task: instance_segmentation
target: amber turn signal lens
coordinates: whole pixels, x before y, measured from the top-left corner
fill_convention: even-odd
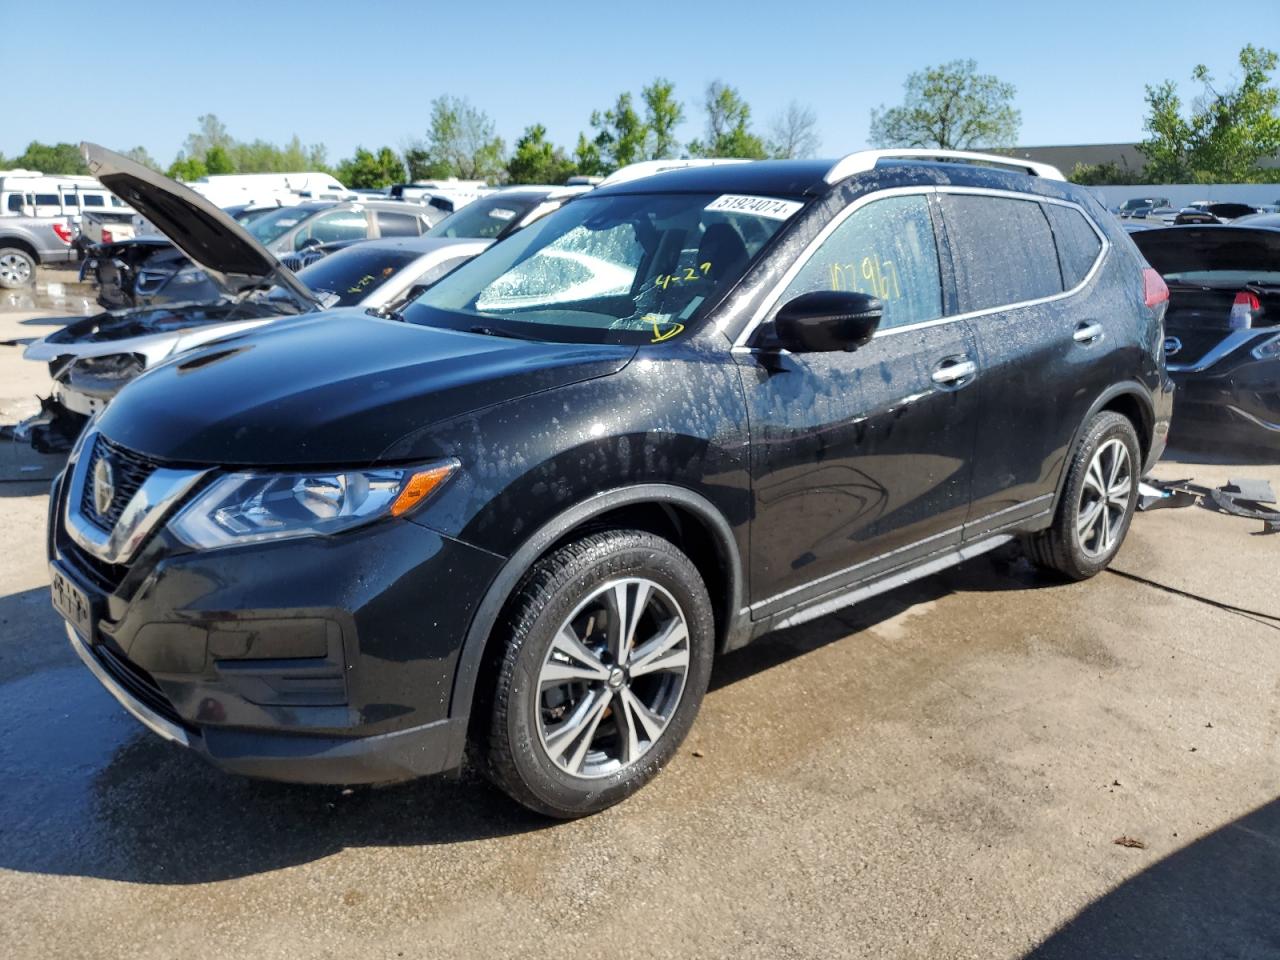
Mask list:
[[[400,492],[389,510],[393,516],[400,516],[414,508],[424,500],[457,470],[458,464],[454,462],[433,467],[413,474]]]

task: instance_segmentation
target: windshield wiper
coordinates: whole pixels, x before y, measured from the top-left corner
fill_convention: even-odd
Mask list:
[[[480,325],[468,327],[468,332],[483,335],[530,341],[535,341],[541,339],[532,336],[516,333],[506,330],[488,326]]]

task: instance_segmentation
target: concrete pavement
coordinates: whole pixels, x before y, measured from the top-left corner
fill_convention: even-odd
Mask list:
[[[1073,586],[1042,578],[1012,552],[988,557],[724,657],[690,739],[663,775],[625,804],[585,821],[554,825],[522,811],[473,776],[351,792],[260,783],[228,777],[140,729],[74,660],[48,602],[42,542],[46,484],[7,472],[0,484],[0,917],[0,957],[571,957],[1280,957],[1280,681],[1280,536],[1255,536],[1261,524],[1196,508],[1139,515],[1113,572]],[[1162,463],[1159,475],[1221,482],[1228,475],[1263,476],[1280,486],[1280,463],[1226,464]],[[14,416],[40,378],[0,345],[0,411]],[[0,342],[15,324],[0,314]]]

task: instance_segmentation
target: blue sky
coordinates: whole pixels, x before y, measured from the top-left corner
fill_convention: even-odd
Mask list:
[[[1024,145],[1135,140],[1141,137],[1144,83],[1176,78],[1190,93],[1189,71],[1202,60],[1223,81],[1233,75],[1235,54],[1247,41],[1280,50],[1280,0],[1227,0],[1213,5],[1183,0],[1021,4],[1000,0],[820,3],[797,0],[776,4],[714,2],[599,4],[576,2],[400,3],[387,0],[178,4],[111,2],[38,4],[0,0],[5,36],[0,41],[0,70],[22,93],[0,127],[0,153],[17,155],[29,141],[92,140],[120,150],[141,144],[167,165],[202,112],[216,112],[236,138],[324,142],[334,162],[359,145],[400,147],[425,131],[431,99],[443,93],[464,96],[489,113],[509,146],[528,123],[542,122],[556,141],[571,147],[593,108],[605,108],[622,89],[636,91],[658,74],[672,79],[688,113],[681,140],[702,134],[701,91],[714,78],[740,87],[761,127],[793,97],[816,110],[824,155],[835,155],[864,147],[871,107],[898,102],[906,74],[924,66],[966,56],[1017,87]]]

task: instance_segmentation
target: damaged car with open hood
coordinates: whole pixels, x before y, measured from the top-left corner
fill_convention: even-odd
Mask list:
[[[390,313],[459,264],[488,247],[488,240],[393,236],[357,244],[294,274],[232,217],[186,187],[149,170],[132,168],[128,187],[152,221],[218,288],[221,296],[213,302],[186,302],[108,311],[72,322],[28,346],[23,357],[48,364],[54,387],[38,415],[19,427],[18,435],[27,437],[36,449],[48,452],[68,450],[89,417],[102,410],[126,383],[157,364],[206,343],[304,313],[349,306]],[[92,147],[89,153],[127,164],[129,160]]]

